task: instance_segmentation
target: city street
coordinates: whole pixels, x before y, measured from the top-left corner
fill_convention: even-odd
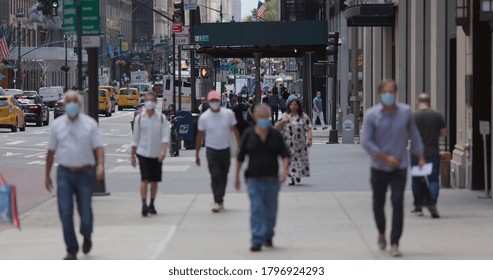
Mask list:
[[[145,218],[140,215],[139,172],[130,166],[129,159],[131,135],[130,127],[133,111],[118,112],[111,117],[99,117],[106,153],[106,183],[109,196],[94,197],[93,206],[95,219],[94,250],[87,256],[78,255],[82,259],[320,259],[389,259],[390,255],[379,250],[376,243],[377,233],[373,219],[369,181],[369,158],[359,145],[326,145],[328,130],[314,132],[314,144],[310,151],[311,177],[303,179],[301,184],[296,186],[284,185],[281,192],[278,221],[273,249],[264,249],[259,253],[250,253],[249,248],[249,202],[244,183],[240,193],[233,189],[233,164],[231,168],[224,213],[215,214],[210,211],[212,200],[204,150],[200,151],[203,167],[195,167],[193,150],[182,150],[178,158],[166,158],[163,168],[163,178],[156,203],[158,215]],[[0,259],[61,259],[65,253],[56,200],[44,187],[44,158],[49,127],[28,127],[26,132],[11,133],[6,130],[0,130],[0,172],[10,182],[17,185],[22,230],[5,225],[0,226]],[[408,183],[405,204],[405,224],[401,247],[405,259],[490,259],[493,246],[488,238],[493,232],[491,217],[493,206],[490,200],[481,200],[476,197],[482,194],[465,189],[442,189],[438,206],[442,219],[431,219],[427,210],[424,218],[411,215],[412,194]],[[388,215],[391,208],[387,205]]]

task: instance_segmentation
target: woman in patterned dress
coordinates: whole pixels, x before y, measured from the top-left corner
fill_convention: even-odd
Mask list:
[[[309,116],[303,112],[299,99],[295,99],[287,104],[288,111],[283,114],[282,120],[278,121],[276,126],[283,134],[285,142],[291,153],[291,160],[289,168],[289,175],[291,180],[289,185],[295,185],[295,181],[300,184],[301,178],[310,176],[308,153],[308,149],[312,144],[312,125]]]

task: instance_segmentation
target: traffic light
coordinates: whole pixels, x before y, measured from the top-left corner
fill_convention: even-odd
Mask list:
[[[171,62],[173,58],[172,53],[169,53],[167,57],[167,60]]]
[[[328,38],[328,42],[326,50],[327,50],[327,55],[337,57],[338,53],[339,43],[339,32],[329,32]]]
[[[75,57],[79,56],[78,55],[78,47],[76,46],[74,46],[73,51]]]
[[[200,78],[206,78],[210,77],[210,68],[208,67],[201,67],[199,71]]]
[[[199,55],[195,55],[195,62],[198,63],[199,63],[200,59],[200,56]]]
[[[56,0],[51,0],[51,2],[52,14],[57,15],[58,15],[58,10],[59,4],[58,2],[60,1]]]
[[[185,15],[184,11],[183,0],[176,0],[173,2],[174,8],[173,18],[174,22],[179,22],[183,23],[184,26],[185,24]]]

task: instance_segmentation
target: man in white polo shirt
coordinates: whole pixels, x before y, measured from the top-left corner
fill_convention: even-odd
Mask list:
[[[131,165],[136,168],[136,156],[138,157],[141,176],[141,181],[140,190],[142,201],[142,216],[146,217],[148,214],[157,214],[154,203],[157,193],[158,184],[162,179],[162,162],[165,158],[169,140],[169,124],[165,117],[159,112],[154,109],[157,103],[157,96],[153,93],[148,93],[145,97],[144,107],[145,109],[140,115],[136,117],[134,125],[134,134],[131,151]],[[149,183],[151,187],[151,195],[149,207],[147,205],[147,196]]]
[[[77,202],[81,225],[80,232],[84,238],[83,253],[88,254],[92,246],[91,236],[93,228],[93,216],[91,206],[92,191],[96,178],[101,181],[104,177],[104,153],[103,144],[97,123],[95,120],[81,112],[81,97],[76,91],[68,91],[65,96],[65,115],[55,120],[52,125],[49,138],[46,162],[45,187],[51,192],[53,185],[50,174],[56,153],[56,161],[59,165],[57,169],[57,193],[59,214],[62,224],[67,253],[65,260],[75,260],[79,247],[74,228],[73,213],[74,195]]]
[[[211,175],[211,185],[214,198],[214,204],[211,210],[216,213],[224,210],[224,198],[231,158],[230,149],[232,131],[238,144],[240,140],[240,136],[235,126],[237,122],[232,110],[221,107],[221,96],[215,91],[209,91],[208,98],[209,110],[205,111],[199,118],[198,123],[198,130],[196,142],[196,164],[200,167],[200,158],[199,153],[205,133],[205,145],[209,171]]]

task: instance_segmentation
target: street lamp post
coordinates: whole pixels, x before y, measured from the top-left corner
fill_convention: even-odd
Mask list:
[[[18,21],[17,35],[18,51],[17,70],[16,81],[16,88],[21,89],[22,87],[22,81],[21,76],[22,78],[21,59],[21,52],[22,38],[21,40],[22,32],[22,24],[20,20],[20,18],[24,17],[24,13],[22,9],[19,9],[16,15],[16,17]]]
[[[100,69],[100,75],[103,76],[103,51],[104,53],[103,44],[104,32],[101,32],[100,34],[101,48],[100,46],[101,52],[101,56],[100,60],[101,58]]]
[[[67,35],[64,36],[65,55],[65,69],[63,69],[65,73],[65,91],[69,90],[68,89],[68,56],[68,52],[67,50],[68,46]]]
[[[120,67],[120,81],[121,81],[123,74],[123,67],[122,54],[121,56],[122,52],[122,40],[124,36],[123,34],[119,33],[118,35],[119,41],[119,45],[120,49],[119,53]]]

